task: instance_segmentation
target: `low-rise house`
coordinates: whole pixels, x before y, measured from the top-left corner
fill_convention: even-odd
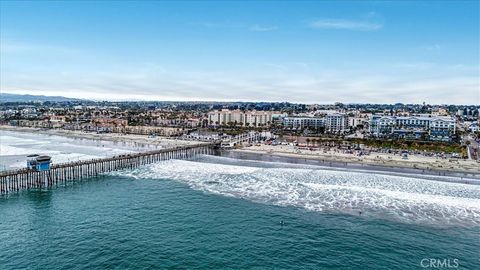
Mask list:
[[[104,128],[115,127],[124,127],[128,125],[128,121],[124,119],[112,118],[99,117],[95,117],[91,119],[92,124],[95,126]]]

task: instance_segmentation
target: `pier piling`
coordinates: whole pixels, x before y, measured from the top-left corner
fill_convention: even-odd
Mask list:
[[[85,178],[96,177],[100,174],[123,169],[134,169],[140,166],[170,159],[188,159],[200,155],[212,155],[219,143],[215,142],[211,143],[207,143],[184,146],[138,153],[127,154],[111,157],[57,164],[52,165],[50,169],[45,171],[37,171],[30,169],[20,169],[9,171],[0,172],[0,195],[2,195],[29,189],[50,187],[61,185],[65,185],[69,182],[80,180]]]

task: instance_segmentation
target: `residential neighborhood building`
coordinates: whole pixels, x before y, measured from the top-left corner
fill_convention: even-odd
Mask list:
[[[124,127],[128,125],[128,121],[124,119],[112,118],[101,117],[97,117],[91,119],[92,124],[99,127],[105,127],[103,128],[112,127]]]
[[[273,116],[281,113],[272,111],[258,111],[254,110],[250,111],[234,110],[230,110],[225,109],[221,110],[215,110],[208,113],[208,121],[209,125],[216,126],[241,126],[262,127],[266,127],[271,125],[273,120]]]
[[[283,124],[284,128],[299,130],[308,128],[309,129],[316,130],[322,127],[325,127],[325,118],[317,117],[302,117],[291,116],[287,117],[283,117]]]
[[[456,119],[448,116],[419,115],[406,117],[400,116],[391,116],[373,115],[370,122],[370,132],[373,137],[386,137],[412,139],[425,139],[441,141],[450,141],[452,137],[456,132]]]
[[[330,113],[332,114],[327,114],[325,117],[325,123],[326,131],[330,132],[331,133],[345,133],[348,129],[348,125],[349,125],[348,121],[348,117],[346,114],[342,113]]]

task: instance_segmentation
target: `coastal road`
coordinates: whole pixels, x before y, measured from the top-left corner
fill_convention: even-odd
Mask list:
[[[478,160],[480,160],[480,146],[478,142],[470,135],[466,135],[462,138],[465,142],[469,142],[469,145],[467,146],[468,150],[469,159]]]

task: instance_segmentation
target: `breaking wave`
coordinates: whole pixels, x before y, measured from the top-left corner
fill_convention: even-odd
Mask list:
[[[268,166],[268,162],[254,162],[265,163],[261,166],[241,164],[241,165],[210,163],[194,161],[170,160],[132,170],[111,173],[141,179],[171,179],[185,183],[194,189],[221,195],[281,206],[290,206],[303,208],[308,210],[335,213],[343,213],[368,217],[383,218],[402,222],[443,226],[480,226],[480,185],[443,182],[407,177],[358,172],[326,170],[315,166],[292,166],[280,163],[275,166]]]

